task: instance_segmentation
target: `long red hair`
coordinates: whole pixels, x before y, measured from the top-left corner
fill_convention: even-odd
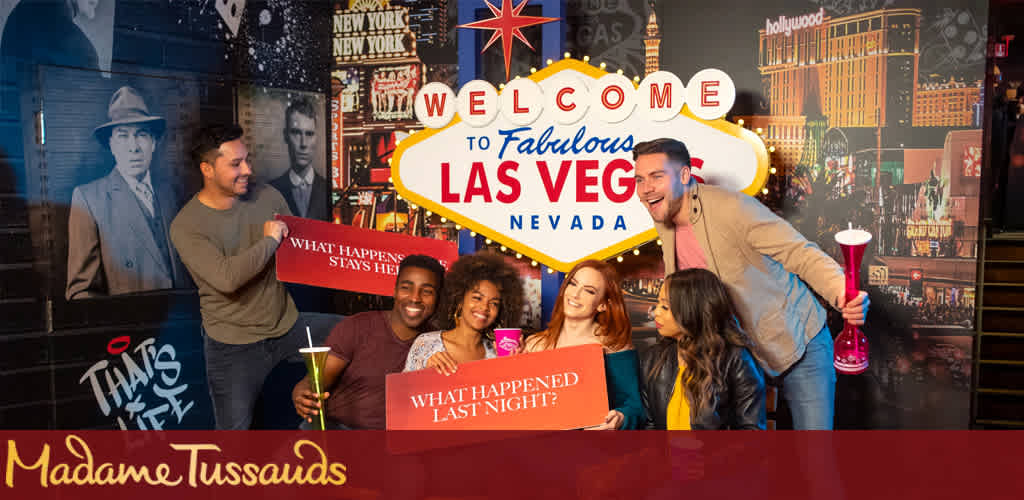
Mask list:
[[[535,345],[543,349],[550,349],[556,346],[565,320],[564,309],[564,296],[567,286],[581,268],[591,268],[599,272],[605,281],[605,292],[603,300],[607,310],[596,313],[595,320],[599,326],[598,333],[605,348],[611,351],[619,351],[632,344],[630,322],[626,310],[617,272],[610,264],[599,260],[587,260],[579,263],[567,274],[561,285],[547,329],[533,335],[537,340]]]

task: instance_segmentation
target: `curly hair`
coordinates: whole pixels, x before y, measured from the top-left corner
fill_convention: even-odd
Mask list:
[[[493,329],[498,326],[515,327],[520,324],[524,298],[524,290],[518,271],[506,262],[502,256],[496,254],[480,252],[480,253],[460,257],[452,266],[445,277],[440,299],[433,320],[434,326],[445,331],[455,328],[454,317],[457,309],[463,301],[466,294],[474,289],[477,284],[483,281],[489,281],[496,285],[501,295],[501,306],[496,321],[483,332],[489,338],[493,337]]]

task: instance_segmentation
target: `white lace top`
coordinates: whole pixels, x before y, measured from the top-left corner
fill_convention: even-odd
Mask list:
[[[424,333],[417,336],[409,351],[404,369],[405,372],[420,370],[427,367],[427,361],[432,355],[446,350],[441,335],[441,331],[434,331],[432,332]],[[485,351],[485,359],[495,358],[496,356],[492,341],[485,339],[483,343]]]

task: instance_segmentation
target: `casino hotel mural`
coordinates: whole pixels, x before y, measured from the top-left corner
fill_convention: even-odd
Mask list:
[[[712,35],[734,41],[707,51],[662,51],[660,62],[664,69],[691,67],[713,59],[734,78],[740,95],[732,119],[759,133],[772,149],[774,173],[763,199],[835,258],[839,251],[831,236],[850,223],[875,235],[864,260],[862,281],[869,282],[873,308],[866,327],[872,345],[872,364],[865,376],[840,380],[838,427],[964,427],[968,419],[978,227],[982,92],[987,9],[985,1],[893,2],[768,1],[754,5],[729,0],[695,8],[659,1],[656,10],[660,19],[701,18],[686,30],[662,31],[661,46],[695,46]]]

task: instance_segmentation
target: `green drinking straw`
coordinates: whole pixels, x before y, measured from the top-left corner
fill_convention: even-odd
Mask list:
[[[320,385],[320,380],[321,376],[319,372],[319,367],[315,357],[311,364],[313,372],[312,374],[314,388],[318,402],[319,404],[321,401],[322,391]],[[317,412],[320,426],[319,430],[326,430],[324,415],[321,404],[321,408]],[[306,328],[307,332],[307,339],[311,350],[314,347],[312,342],[310,329],[308,324]]]

